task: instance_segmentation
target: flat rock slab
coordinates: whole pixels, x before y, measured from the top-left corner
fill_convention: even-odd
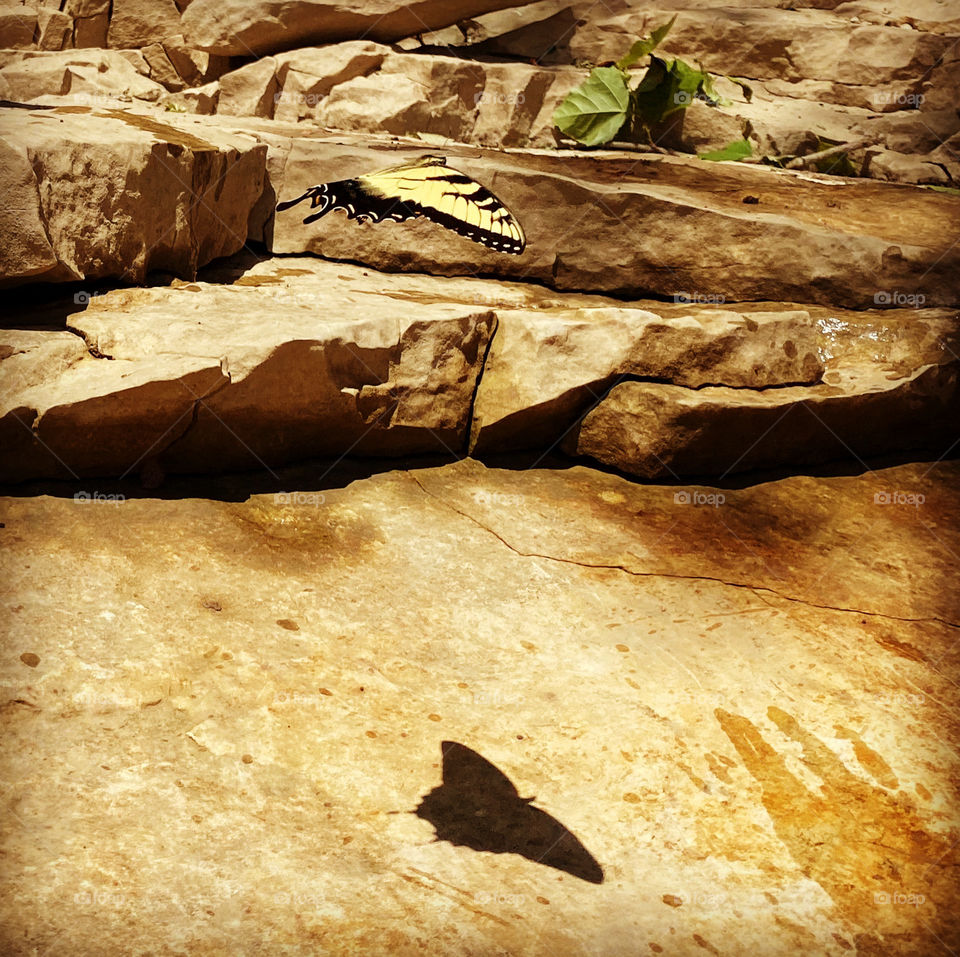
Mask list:
[[[954,879],[958,860],[956,674],[959,607],[948,581],[960,544],[957,464],[905,466],[859,477],[791,479],[725,494],[725,501],[677,500],[678,489],[646,486],[589,470],[506,472],[463,461],[451,467],[383,474],[336,489],[289,491],[236,503],[192,499],[119,501],[91,486],[82,498],[3,499],[3,577],[7,584],[3,649],[3,866],[0,917],[4,953],[285,953],[446,954],[805,953],[935,955],[960,946]]]
[[[556,289],[722,301],[781,300],[856,308],[903,304],[949,307],[960,302],[960,197],[909,186],[670,157],[615,152],[496,151],[444,145],[450,164],[492,188],[519,218],[528,236],[527,250],[520,256],[496,253],[427,221],[359,225],[337,211],[306,227],[302,207],[274,215],[275,202],[299,196],[311,185],[350,177],[415,160],[438,149],[415,141],[323,132],[305,125],[226,116],[195,116],[77,107],[40,110],[0,109],[0,127],[6,132],[9,233],[17,239],[4,249],[0,275],[7,284],[103,277],[139,282],[150,269],[192,278],[198,266],[238,250],[247,239],[263,241],[276,253],[317,253],[327,258],[365,263],[382,270],[534,280]]]
[[[320,455],[446,452],[465,447],[474,395],[496,319],[488,308],[436,300],[413,311],[400,300],[378,296],[377,284],[356,267],[276,262],[231,284],[178,282],[169,287],[119,289],[94,297],[69,321],[76,335],[8,332],[0,413],[0,433],[7,438],[9,453],[1,473],[8,482],[45,476],[112,475],[261,468]],[[59,359],[65,336],[75,341],[68,368]]]
[[[879,366],[843,368],[821,386],[755,390],[709,387],[699,390],[651,383],[627,382],[616,384],[563,440],[568,454],[585,455],[630,474],[667,480],[684,476],[726,476],[739,472],[818,463],[853,458],[863,464],[865,459],[907,449],[926,450],[936,457],[948,455],[958,443],[957,417],[960,413],[959,363],[952,361],[942,364],[929,364],[903,376]]]
[[[629,296],[653,295],[712,301],[783,300],[859,308],[882,304],[954,305],[960,300],[959,197],[906,186],[664,156],[597,151],[583,153],[528,150],[492,153],[452,145],[443,149],[450,165],[485,184],[519,217],[527,236],[527,249],[519,256],[493,252],[426,221],[359,225],[338,211],[306,226],[298,208],[275,214],[270,248],[277,253],[315,252],[327,258],[356,260],[386,271],[411,270],[443,275],[495,275],[504,279],[532,279],[561,290],[581,290]],[[280,200],[293,199],[315,184],[347,178],[412,161],[433,150],[363,146],[305,134],[296,138],[272,181]]]
[[[604,297],[555,292],[535,284],[371,271],[359,266],[301,257],[226,260],[205,271],[203,282],[173,281],[169,286],[86,291],[33,307],[25,319],[63,325],[72,331],[8,330],[0,336],[0,435],[7,449],[0,480],[150,473],[149,482],[167,473],[272,468],[322,455],[392,456],[422,452],[487,454],[554,447],[567,435],[572,452],[646,475],[624,448],[639,440],[657,476],[696,465],[705,473],[851,457],[850,448],[785,427],[743,456],[786,405],[830,399],[832,428],[880,438],[873,451],[913,448],[931,432],[949,431],[950,378],[934,370],[919,382],[938,385],[924,391],[913,380],[925,366],[940,366],[958,348],[955,312],[941,309],[902,309],[855,312],[786,303],[621,302]],[[617,401],[632,390],[666,411],[648,422],[651,404]],[[694,406],[703,425],[691,436],[690,415]],[[768,453],[773,437],[781,441],[771,462]]]

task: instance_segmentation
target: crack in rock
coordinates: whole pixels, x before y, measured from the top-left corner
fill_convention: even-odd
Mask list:
[[[638,571],[619,564],[592,563],[535,552],[526,552],[517,548],[496,531],[465,511],[424,487],[414,474],[407,469],[406,473],[424,493],[462,516],[493,536],[518,556],[542,559],[581,567],[620,571],[635,577],[712,582],[730,587],[749,591],[770,607],[775,607],[758,593],[764,592],[774,595],[780,599],[814,608],[908,623],[938,623],[951,628],[960,629],[960,623],[950,621],[937,616],[915,618],[898,616],[856,608],[836,606],[814,602],[808,599],[782,593],[768,586],[760,586],[703,575],[689,575],[650,571]]]

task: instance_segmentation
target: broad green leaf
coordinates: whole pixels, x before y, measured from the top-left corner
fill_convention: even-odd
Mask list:
[[[665,61],[651,55],[651,62],[647,72],[634,91],[633,104],[636,116],[641,125],[649,127],[658,123],[673,113],[690,106],[699,93],[705,74],[680,60]]]
[[[567,96],[554,112],[553,122],[562,132],[586,146],[597,146],[611,141],[626,121],[629,103],[629,94],[626,75],[616,67],[599,67],[592,70],[587,80]]]
[[[703,160],[718,162],[731,161],[737,161],[753,155],[751,143],[744,139],[734,141],[721,149],[698,155]]]
[[[926,188],[936,191],[951,194],[960,195],[960,189],[952,187],[937,185],[927,185]]]
[[[676,14],[670,21],[654,30],[649,36],[634,43],[626,55],[616,62],[616,66],[621,69],[626,69],[643,57],[649,54],[662,42],[669,32],[676,19]]]

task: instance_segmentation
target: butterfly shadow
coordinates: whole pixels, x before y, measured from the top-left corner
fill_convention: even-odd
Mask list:
[[[588,882],[600,884],[604,878],[602,867],[579,840],[555,818],[530,804],[536,798],[521,798],[509,778],[490,762],[468,747],[453,741],[444,741],[442,745],[443,765],[443,783],[424,796],[414,813],[434,826],[437,840],[481,851],[518,854],[533,862],[558,869]]]

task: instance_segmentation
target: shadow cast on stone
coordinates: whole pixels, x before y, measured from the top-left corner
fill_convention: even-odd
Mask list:
[[[530,804],[536,798],[521,798],[511,781],[495,766],[470,748],[453,741],[444,741],[442,745],[443,763],[443,783],[424,796],[414,813],[434,826],[437,840],[481,851],[518,854],[531,861],[563,871],[590,883],[599,884],[604,880],[603,870],[597,861],[576,837],[556,819]]]

